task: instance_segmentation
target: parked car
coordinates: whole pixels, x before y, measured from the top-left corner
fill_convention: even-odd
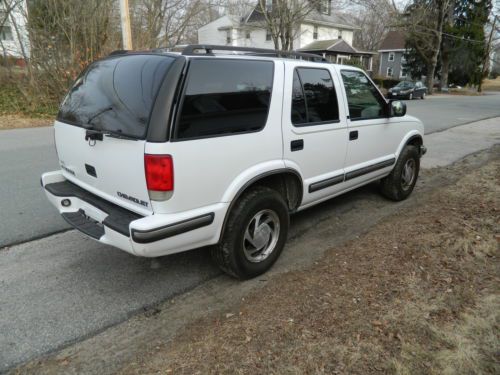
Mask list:
[[[48,198],[69,224],[94,239],[138,256],[155,257],[209,245],[214,260],[224,271],[238,278],[254,277],[268,270],[280,255],[287,239],[289,215],[373,181],[380,181],[381,193],[397,202],[410,196],[418,177],[420,158],[426,150],[423,144],[424,126],[418,119],[407,115],[405,103],[398,101],[388,102],[364,72],[357,68],[318,61],[317,55],[282,53],[233,47],[188,46],[182,54],[155,52],[121,52],[92,63],[78,78],[63,101],[54,125],[56,147],[61,169],[42,174],[41,183]]]
[[[406,81],[402,81],[392,88],[388,90],[388,94],[389,98],[399,98],[411,100],[415,98],[419,98],[424,99],[427,93],[427,87],[423,85],[423,83],[418,81],[416,82]]]

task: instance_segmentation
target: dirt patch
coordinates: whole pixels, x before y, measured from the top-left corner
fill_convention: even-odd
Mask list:
[[[190,325],[171,341],[157,346],[147,354],[125,365],[118,373],[201,373],[253,374],[257,373],[398,374],[444,374],[499,373],[500,330],[499,259],[500,162],[496,160],[460,179],[456,184],[433,192],[411,210],[404,210],[384,220],[363,236],[327,252],[323,259],[311,267],[277,276],[273,281],[236,304],[229,310],[200,320]]]
[[[0,130],[11,129],[27,128],[36,127],[50,126],[53,122],[53,118],[32,118],[26,117],[19,115],[0,115]]]

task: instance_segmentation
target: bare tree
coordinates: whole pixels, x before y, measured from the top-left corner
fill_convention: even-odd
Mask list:
[[[270,1],[262,0],[258,0],[258,4],[256,9],[262,16],[263,20],[262,24],[270,33],[276,49],[285,50],[292,50],[294,41],[301,31],[300,25],[312,12],[320,10],[320,7],[327,3],[329,7],[329,2],[317,0],[274,0]]]
[[[137,0],[133,3],[132,10],[133,24],[134,44],[139,48],[173,47],[187,37],[187,33],[190,32],[193,25],[197,24],[196,17],[201,11],[207,11],[207,3],[200,0]]]
[[[408,36],[408,41],[425,62],[426,68],[426,82],[430,95],[433,91],[434,77],[442,40],[444,23],[450,7],[454,0],[415,0],[413,4],[407,8],[405,25]]]

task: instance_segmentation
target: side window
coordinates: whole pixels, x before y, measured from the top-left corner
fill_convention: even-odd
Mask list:
[[[211,59],[193,59],[190,64],[186,88],[179,119],[174,135],[175,139],[186,139],[222,135],[234,134],[261,130],[266,124],[271,97],[274,66],[273,62],[266,61],[233,60]]]
[[[294,73],[293,83],[291,119],[293,125],[298,126],[304,126],[327,122],[334,122],[339,120],[338,104],[336,94],[331,75],[328,70],[324,69],[308,68],[297,68]]]
[[[358,71],[342,70],[341,73],[345,89],[348,103],[350,119],[353,120],[381,118],[385,116],[386,101],[380,94],[374,85],[369,80],[363,72]]]

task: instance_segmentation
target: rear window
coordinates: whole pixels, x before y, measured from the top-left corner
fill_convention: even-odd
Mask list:
[[[174,58],[165,56],[147,55],[128,55],[110,58],[92,63],[78,78],[62,103],[58,117],[59,121],[79,126],[90,127],[101,130],[121,133],[128,136],[139,138],[145,137],[149,116],[158,90],[166,73]]]
[[[180,115],[175,134],[175,139],[187,139],[226,135],[257,131],[263,128],[267,120],[272,90],[274,64],[268,61],[229,60],[217,59],[194,59],[190,64],[188,80]]]

